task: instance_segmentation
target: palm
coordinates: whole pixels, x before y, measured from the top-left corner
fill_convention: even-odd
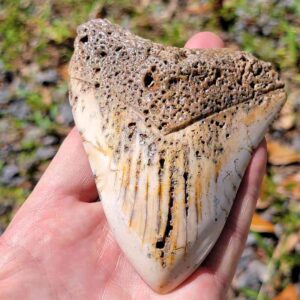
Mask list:
[[[57,204],[46,211],[42,211],[37,215],[24,214],[20,211],[15,220],[15,225],[29,221],[22,218],[36,219],[31,225],[39,230],[33,230],[30,226],[17,234],[23,235],[22,248],[29,249],[34,249],[35,257],[41,263],[36,265],[29,264],[35,273],[38,268],[43,275],[47,275],[47,286],[51,288],[51,293],[65,299],[98,299],[104,296],[108,299],[149,299],[163,298],[152,291],[135,272],[125,258],[111,235],[100,203],[93,203],[79,202],[74,198],[67,199],[57,199]],[[198,296],[204,288],[214,293],[221,287],[215,280],[210,270],[199,272],[204,273],[194,289],[192,280],[177,291],[167,295],[168,299],[181,299],[188,291],[190,300],[193,295]],[[11,227],[5,234],[6,239],[12,234],[16,237],[15,230]],[[39,276],[44,282],[45,276]],[[207,294],[208,299],[214,299]],[[187,289],[187,285],[192,287]]]
[[[166,296],[157,294],[148,287],[133,269],[120,250],[110,233],[102,207],[101,202],[94,202],[97,198],[97,193],[92,175],[77,131],[73,130],[66,140],[36,188],[19,211],[10,225],[0,240],[5,245],[16,260],[7,259],[6,263],[11,270],[22,264],[22,272],[18,271],[14,279],[19,278],[19,284],[15,291],[22,298],[27,291],[27,299],[156,299],[164,298],[171,299],[220,299],[228,286],[231,280],[248,231],[249,225],[266,160],[264,145],[259,147],[247,171],[226,226],[220,238],[211,253],[199,269],[187,281],[174,291]],[[0,274],[0,292],[1,290],[1,272]]]

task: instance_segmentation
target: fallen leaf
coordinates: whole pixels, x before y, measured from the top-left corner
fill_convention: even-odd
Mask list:
[[[59,135],[64,137],[70,132],[71,128],[72,127],[62,127],[60,126],[56,128],[56,133]]]
[[[159,18],[161,20],[170,20],[175,13],[178,8],[178,4],[179,6],[178,0],[170,0],[164,10],[162,10],[160,15]]]
[[[201,15],[210,12],[212,10],[212,6],[208,3],[203,3],[205,4],[201,4],[195,5],[196,4],[191,5],[186,8],[186,11],[191,14]]]
[[[252,218],[250,229],[253,231],[258,232],[270,233],[274,233],[275,229],[273,224],[270,222],[266,220],[261,217],[256,213],[255,212]]]
[[[275,250],[274,249],[273,256],[274,258],[278,259],[283,255],[288,253],[294,250],[300,239],[300,232],[296,233],[293,233],[287,236],[288,235],[283,234],[280,238]]]
[[[68,66],[69,68],[68,64],[64,64],[62,65],[58,68],[58,72],[61,78],[66,81],[69,79],[69,75]]]
[[[284,145],[276,141],[271,141],[270,139],[267,143],[268,159],[269,162],[274,165],[285,165],[293,163],[297,163],[300,162],[300,153],[297,152],[290,147],[286,145]]]
[[[42,98],[42,102],[47,105],[50,105],[52,103],[52,99],[50,91],[48,88],[42,88],[41,91]]]
[[[273,300],[295,300],[299,299],[297,289],[295,285],[291,284],[289,284],[286,288],[275,297],[274,296]]]
[[[289,191],[294,197],[299,198],[300,198],[300,172],[295,174],[294,174],[287,177],[281,182],[281,186],[283,186],[285,190]]]
[[[271,177],[265,174],[263,178],[259,196],[256,207],[259,209],[265,209],[270,206],[271,203],[275,193],[276,193],[276,186]]]
[[[288,236],[285,242],[284,249],[285,252],[287,253],[293,251],[298,243],[299,243],[300,239],[300,232],[296,233],[293,233]]]
[[[151,0],[141,0],[139,1],[138,2],[139,6],[140,6],[144,9],[151,4]]]
[[[296,119],[295,117],[294,110],[294,106],[291,102],[290,98],[288,98],[288,99],[280,112],[278,119],[274,122],[273,127],[274,128],[278,130],[288,130],[292,128],[295,124]]]

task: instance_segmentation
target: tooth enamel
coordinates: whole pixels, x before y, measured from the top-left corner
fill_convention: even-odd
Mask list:
[[[92,20],[79,27],[73,56],[70,65],[70,100],[76,125],[82,135],[84,144],[108,221],[116,239],[122,249],[143,279],[157,292],[166,293],[179,285],[200,265],[215,243],[219,236],[229,213],[242,177],[253,152],[261,140],[285,101],[284,86],[269,63],[262,62],[249,54],[225,49],[192,50],[163,46],[138,37],[106,20]]]

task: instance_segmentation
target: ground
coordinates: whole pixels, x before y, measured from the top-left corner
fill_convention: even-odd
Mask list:
[[[229,0],[201,1],[169,0],[99,1],[55,0],[51,1],[29,0],[3,0],[0,5],[0,209],[0,232],[4,230],[12,216],[32,189],[54,155],[61,142],[74,124],[68,101],[68,79],[67,64],[73,51],[73,42],[76,32],[76,26],[92,18],[105,17],[121,25],[146,38],[169,45],[183,46],[185,41],[196,31],[214,31],[224,39],[228,47],[249,51],[261,59],[272,62],[285,81],[288,94],[288,100],[278,119],[273,125],[268,135],[268,149],[269,155],[267,171],[245,250],[239,264],[229,297],[236,299],[272,299],[282,291],[287,294],[288,298],[281,294],[276,299],[297,299],[295,292],[300,280],[300,142],[300,5],[298,0]]]

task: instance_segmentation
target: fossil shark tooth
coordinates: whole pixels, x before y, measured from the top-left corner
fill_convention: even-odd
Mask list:
[[[173,289],[186,279],[202,262],[217,240],[229,213],[242,177],[253,152],[261,140],[285,101],[284,85],[270,64],[261,61],[249,54],[225,49],[183,49],[163,46],[138,37],[106,20],[99,19],[80,25],[75,43],[75,51],[70,64],[70,100],[76,125],[82,136],[107,219],[118,243],[143,279],[156,291],[165,293]]]

